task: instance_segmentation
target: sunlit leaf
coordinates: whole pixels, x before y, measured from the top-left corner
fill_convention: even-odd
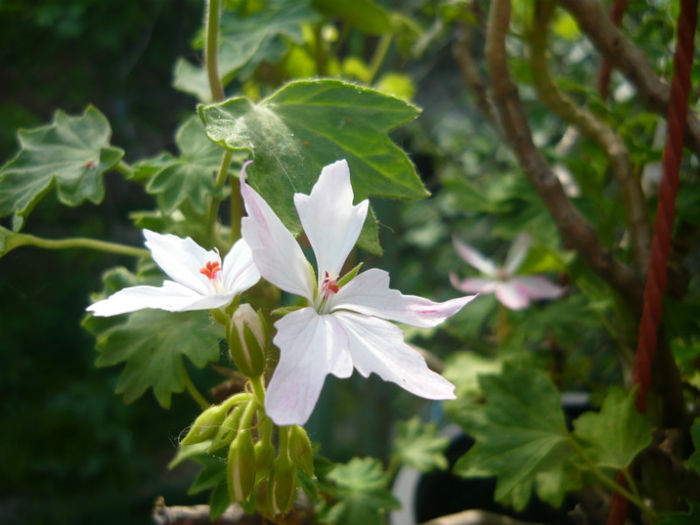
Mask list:
[[[397,424],[397,435],[393,443],[394,455],[404,464],[423,472],[428,472],[436,469],[445,470],[448,465],[444,452],[450,441],[445,437],[437,436],[437,426],[433,423],[423,424],[418,416],[414,416],[411,420]]]
[[[113,168],[125,154],[122,149],[110,146],[111,129],[107,120],[100,111],[89,105],[81,116],[70,116],[57,109],[51,124],[27,130],[17,131],[20,149],[16,156],[0,168],[0,217],[13,214],[13,228],[16,232],[22,228],[28,215],[46,193],[55,188],[60,202],[68,206],[77,206],[88,200],[94,203],[100,203],[104,197],[103,174]]]
[[[342,19],[345,22],[352,25],[364,33],[371,35],[380,35],[392,31],[392,23],[390,13],[380,5],[370,0],[313,0],[313,6],[325,14]]]
[[[621,389],[614,388],[610,391],[598,413],[589,412],[582,415],[574,421],[574,435],[582,441],[587,453],[594,463],[599,466],[620,469],[625,468],[630,465],[635,456],[650,444],[652,439],[651,425],[645,416],[641,415],[635,408],[634,391],[627,394]]]
[[[428,195],[407,155],[389,139],[388,132],[393,128],[416,117],[419,111],[415,106],[373,90],[337,80],[293,81],[257,105],[242,97],[233,98],[219,104],[200,106],[199,111],[210,139],[233,150],[249,150],[255,162],[249,168],[250,182],[273,208],[291,231],[299,233],[301,226],[292,202],[294,192],[308,193],[320,174],[322,167],[344,157],[349,163],[356,202],[370,196],[400,198],[421,198]],[[368,235],[376,235],[376,226],[371,215],[360,239],[360,246],[376,253],[380,248],[371,242]]]
[[[476,445],[456,463],[454,470],[456,474],[469,478],[497,476],[495,500],[521,510],[527,505],[534,490],[542,500],[556,507],[560,505],[567,490],[577,486],[578,480],[575,471],[571,470],[568,463],[573,454],[569,443],[570,439],[557,390],[545,375],[535,369],[527,368],[504,362],[502,374],[480,376],[479,383],[485,398],[485,404],[472,404],[470,409],[462,408],[459,422],[467,434],[475,439]]]

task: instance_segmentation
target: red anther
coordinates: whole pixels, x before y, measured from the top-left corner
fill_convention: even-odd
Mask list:
[[[85,166],[89,169],[94,168],[95,166],[94,162],[90,161],[88,161]]]
[[[340,288],[337,284],[335,279],[331,278],[329,273],[330,272],[326,271],[324,280],[322,284],[324,291],[329,290],[334,293],[338,292]]]
[[[214,279],[217,273],[217,272],[221,271],[221,267],[219,262],[214,261],[206,262],[206,266],[200,269],[200,273],[206,276],[210,279]]]

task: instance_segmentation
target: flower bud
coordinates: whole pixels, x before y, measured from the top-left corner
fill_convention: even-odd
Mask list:
[[[252,493],[255,486],[256,466],[256,461],[252,437],[249,429],[245,429],[238,432],[237,436],[231,443],[229,450],[227,465],[227,485],[230,498],[232,502],[246,502]]]
[[[261,440],[255,444],[256,470],[261,473],[265,473],[271,469],[274,458],[275,452],[274,448],[271,443]]]
[[[210,453],[227,445],[236,437],[239,428],[240,420],[247,403],[239,405],[232,411],[226,417],[218,430],[208,451]]]
[[[231,356],[239,371],[248,377],[258,377],[264,372],[266,364],[266,332],[262,318],[249,304],[242,304],[236,310],[229,324],[227,338]]]
[[[228,407],[221,405],[215,405],[208,408],[196,418],[190,430],[181,442],[181,445],[193,445],[212,438],[216,435],[227,414]]]
[[[297,425],[290,427],[289,436],[289,450],[292,461],[310,477],[314,478],[314,473],[313,454],[310,440],[304,428]]]
[[[279,515],[287,513],[294,502],[296,491],[296,467],[287,456],[280,456],[275,459],[269,479],[268,496],[270,499],[270,506],[273,510],[275,514]]]

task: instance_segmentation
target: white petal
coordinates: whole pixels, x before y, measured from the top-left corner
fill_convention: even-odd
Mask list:
[[[350,180],[350,173],[346,160],[341,160],[324,167],[309,196],[297,192],[293,197],[302,225],[316,256],[319,279],[322,279],[326,270],[335,276],[339,275],[344,262],[358,238],[366,217],[369,203],[366,199],[353,207],[353,192]]]
[[[552,283],[544,277],[536,276],[519,276],[514,278],[509,281],[522,290],[530,299],[552,299],[560,297],[564,293],[565,289]]]
[[[383,270],[371,269],[360,274],[340,289],[338,293],[330,299],[330,310],[348,310],[392,320],[420,327],[427,327],[436,326],[457,312],[477,296],[469,296],[453,299],[440,304],[418,296],[404,295],[398,291],[389,288],[389,274]]]
[[[513,310],[518,310],[526,308],[529,306],[530,302],[528,295],[512,281],[506,282],[499,282],[495,290],[495,294],[498,300],[506,307]]]
[[[107,298],[91,305],[86,309],[96,316],[112,316],[144,309],[159,309],[174,312],[196,310],[203,310],[225,306],[231,302],[235,294],[231,293],[227,294],[202,295],[185,286],[172,281],[165,281],[161,287],[149,286],[138,286],[126,288],[119,291]]]
[[[528,233],[523,232],[514,240],[510,247],[505,260],[504,265],[505,272],[509,276],[513,275],[521,265],[529,249],[530,243],[530,237]]]
[[[422,356],[408,346],[403,340],[403,331],[391,323],[375,318],[349,312],[337,312],[331,315],[340,320],[349,338],[350,351],[355,368],[365,377],[374,372],[384,380],[393,382],[415,395],[429,399],[454,399],[454,385],[438,374],[430,370]]]
[[[265,401],[266,414],[279,426],[296,424],[303,425],[308,419],[318,399],[326,376],[330,373],[342,378],[350,377],[353,369],[348,347],[347,335],[338,321],[332,315],[319,315],[313,308],[305,308],[286,315],[274,324],[278,331],[273,341],[280,349],[280,358],[269,384]]]
[[[255,190],[247,184],[243,175],[241,181],[241,192],[248,215],[242,219],[241,228],[243,237],[252,251],[252,257],[261,275],[271,283],[288,292],[305,297],[312,302],[314,285],[308,263],[298,243],[269,206]]]
[[[229,252],[225,257],[223,263],[223,283],[225,288],[228,292],[241,293],[256,284],[260,278],[260,274],[252,259],[252,253],[245,240],[240,238],[233,246]]]
[[[468,293],[493,293],[498,282],[497,280],[488,278],[467,278],[461,281],[458,278],[455,273],[450,273],[450,281],[453,286],[459,290]]]
[[[208,278],[199,272],[205,266],[207,262],[217,262],[221,264],[220,256],[217,252],[204,249],[188,237],[184,239],[171,234],[161,234],[148,230],[144,230],[145,244],[150,251],[153,259],[163,270],[173,280],[198,292],[203,295],[211,294],[211,287]]]
[[[452,237],[454,247],[463,260],[482,273],[491,277],[495,277],[497,272],[497,267],[492,261],[486,258],[479,252],[469,245],[459,240],[454,233]]]

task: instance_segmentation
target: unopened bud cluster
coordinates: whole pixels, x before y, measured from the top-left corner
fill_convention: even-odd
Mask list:
[[[248,512],[258,511],[263,515],[271,518],[289,511],[295,500],[298,468],[310,477],[314,477],[313,456],[310,440],[301,426],[283,427],[279,428],[279,443],[277,447],[273,444],[273,423],[264,412],[264,388],[261,377],[266,368],[266,358],[269,336],[264,318],[246,303],[239,306],[229,319],[216,319],[226,326],[226,336],[232,360],[239,371],[250,379],[252,390],[236,394],[219,404],[210,407],[197,417],[188,433],[180,444],[184,446],[207,443],[207,451],[211,454],[228,446],[226,477],[229,495],[232,503],[238,503]]]

